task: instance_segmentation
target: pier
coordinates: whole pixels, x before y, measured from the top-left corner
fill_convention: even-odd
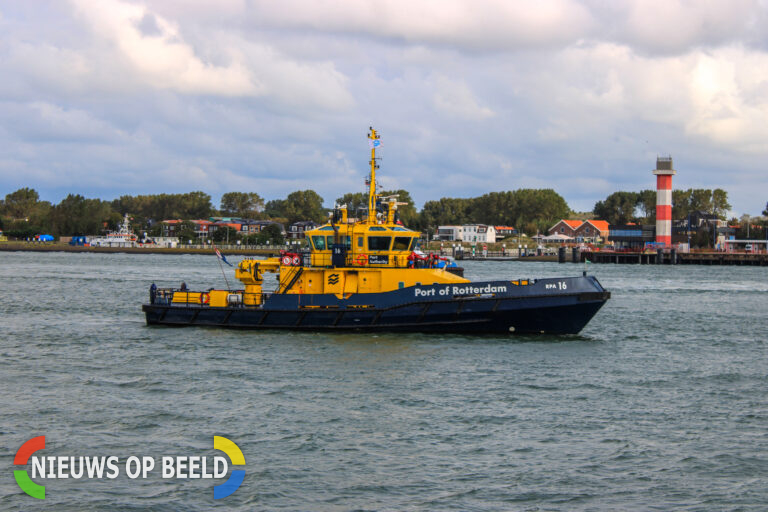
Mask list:
[[[578,262],[588,261],[592,263],[635,264],[699,265],[734,265],[757,266],[768,266],[768,254],[708,252],[678,253],[674,251],[649,253],[625,252],[601,252],[579,251]]]

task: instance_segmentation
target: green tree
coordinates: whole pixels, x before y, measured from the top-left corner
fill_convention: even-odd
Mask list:
[[[235,243],[238,235],[238,231],[228,226],[219,226],[209,237],[215,242],[222,242]]]
[[[690,189],[684,190],[674,189],[672,192],[672,219],[684,219],[692,211],[691,206],[691,196]]]
[[[727,193],[724,189],[717,188],[712,191],[712,199],[713,213],[719,217],[719,218],[724,219],[726,214],[732,207],[728,201]]]
[[[113,210],[110,203],[96,199],[87,199],[80,195],[70,194],[52,209],[51,216],[52,228],[56,235],[95,235],[101,233],[104,229],[116,227],[122,217]]]
[[[268,201],[265,205],[264,213],[267,217],[272,218],[285,218],[286,201],[282,199],[276,199]]]
[[[213,213],[213,208],[210,195],[200,191],[196,191],[180,194],[162,194],[133,196],[127,195],[122,196],[112,202],[112,208],[121,214],[129,214],[135,217],[138,222],[143,224],[145,220],[152,219],[156,221],[174,219],[196,219],[207,218]]]
[[[283,216],[287,218],[289,223],[305,220],[311,220],[317,222],[325,221],[326,211],[322,204],[324,200],[314,190],[305,190],[303,191],[295,191],[288,195],[283,206]]]
[[[420,226],[422,229],[433,230],[440,225],[460,225],[469,222],[469,210],[471,203],[471,199],[455,198],[442,198],[439,200],[427,201],[422,209],[420,221]]]
[[[646,189],[638,193],[638,200],[637,205],[642,213],[643,215],[643,219],[646,223],[650,223],[656,218],[656,212],[657,192],[654,190],[650,190]]]
[[[177,236],[181,243],[186,243],[191,240],[192,241],[197,241],[198,236],[195,230],[196,226],[192,221],[186,220],[179,224],[177,231]]]
[[[13,218],[24,218],[29,217],[32,213],[39,200],[39,195],[36,190],[24,187],[8,194],[5,197],[3,208],[5,214]]]
[[[245,218],[255,218],[264,208],[264,201],[259,194],[252,192],[229,192],[222,195],[220,207],[221,213],[228,216],[237,216]]]
[[[689,189],[690,205],[691,211],[697,211],[711,212],[713,211],[712,190],[708,189]]]
[[[639,201],[640,196],[637,192],[617,191],[608,196],[604,201],[598,201],[593,210],[598,219],[606,220],[610,224],[625,224],[634,220],[636,207]]]
[[[258,234],[260,242],[258,242],[264,244],[267,240],[272,244],[276,244],[281,245],[285,243],[285,238],[282,233],[282,227],[277,224],[269,224]]]
[[[762,213],[764,216],[768,216],[768,201],[766,204],[766,208],[764,209]]]

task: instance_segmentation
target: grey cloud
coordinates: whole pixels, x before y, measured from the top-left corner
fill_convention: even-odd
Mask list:
[[[467,196],[522,187],[553,187],[576,209],[585,210],[614,190],[652,188],[650,171],[657,153],[672,153],[679,171],[675,185],[727,188],[738,211],[759,212],[764,206],[768,179],[762,171],[766,153],[768,56],[753,42],[763,8],[749,2],[733,4],[728,13],[714,4],[673,3],[663,25],[646,27],[654,12],[634,3],[555,2],[552,12],[517,14],[515,2],[453,2],[429,25],[396,2],[369,12],[360,7],[340,10],[338,1],[315,4],[271,3],[178,1],[117,3],[89,18],[68,3],[51,3],[59,19],[36,17],[31,6],[19,11],[3,9],[0,59],[0,196],[18,186],[38,187],[46,199],[57,200],[68,191],[107,198],[122,194],[203,189],[215,195],[232,189],[254,190],[271,199],[295,190],[314,187],[329,204],[342,193],[362,189],[368,156],[364,131],[372,124],[382,131],[384,143],[381,177],[387,188],[408,188],[418,203],[444,196]],[[660,35],[680,23],[681,33],[659,45]]]

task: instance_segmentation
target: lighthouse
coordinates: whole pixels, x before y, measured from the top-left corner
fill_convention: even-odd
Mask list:
[[[656,230],[656,242],[669,246],[671,245],[672,190],[672,176],[677,173],[673,168],[673,162],[671,157],[657,157],[656,169],[652,171],[657,178]]]

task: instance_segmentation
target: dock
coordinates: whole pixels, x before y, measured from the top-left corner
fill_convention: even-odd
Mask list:
[[[678,265],[729,265],[752,266],[768,266],[768,254],[709,252],[677,253],[673,251],[664,252],[660,251],[652,253],[606,252],[579,251],[578,262],[626,264],[655,264]]]

